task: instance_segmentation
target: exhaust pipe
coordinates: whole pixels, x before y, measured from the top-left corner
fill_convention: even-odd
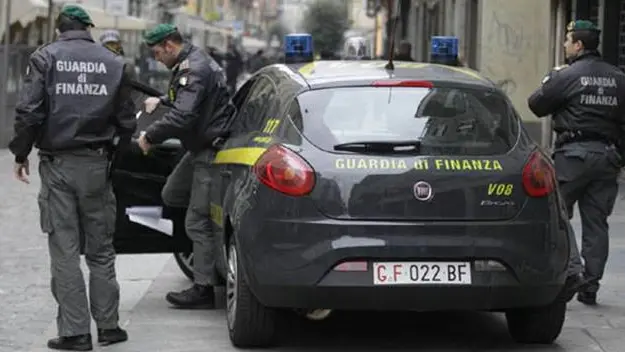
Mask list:
[[[326,319],[331,315],[332,311],[331,309],[316,309],[312,310],[304,311],[304,315],[308,320],[317,321],[321,321]]]

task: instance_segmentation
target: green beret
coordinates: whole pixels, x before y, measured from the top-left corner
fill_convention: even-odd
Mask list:
[[[76,5],[66,5],[61,9],[61,14],[70,18],[78,21],[84,24],[94,26],[94,24],[91,18],[87,12],[81,7]]]
[[[177,27],[171,24],[160,24],[154,28],[150,30],[145,32],[143,36],[146,44],[149,46],[153,46],[161,42],[170,35],[177,32]]]
[[[599,31],[599,30],[596,25],[592,22],[587,20],[575,20],[577,21],[572,21],[566,26],[567,31],[578,31],[582,30],[595,31]]]

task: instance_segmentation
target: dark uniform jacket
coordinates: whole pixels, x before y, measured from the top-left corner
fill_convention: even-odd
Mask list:
[[[602,60],[598,52],[594,51],[584,53],[573,60],[569,66],[557,67],[544,78],[541,86],[529,97],[528,102],[529,107],[534,114],[541,117],[551,114],[553,118],[554,131],[560,135],[566,134],[586,136],[585,140],[595,140],[617,145],[620,149],[621,155],[625,156],[625,77],[622,71],[616,67]]]
[[[137,80],[137,75],[135,69],[135,65],[133,61],[127,58],[120,54],[116,57],[125,65],[125,69],[124,71],[126,75],[127,78],[131,80]]]
[[[170,82],[168,95],[161,98],[162,102],[172,108],[162,118],[148,127],[145,136],[150,144],[157,144],[171,138],[178,138],[185,149],[195,153],[207,148],[213,148],[217,141],[227,136],[227,128],[229,119],[232,115],[232,106],[223,73],[221,68],[206,52],[191,44],[186,43],[178,58],[178,62],[172,70],[172,78]]]
[[[15,154],[17,162],[24,162],[34,145],[43,152],[59,152],[76,149],[106,147],[110,146],[116,134],[125,140],[129,140],[136,127],[135,107],[130,95],[130,86],[126,84],[123,64],[107,49],[95,43],[88,31],[68,31],[61,34],[58,40],[38,49],[31,55],[22,92],[16,107],[15,135],[9,145],[10,150]]]

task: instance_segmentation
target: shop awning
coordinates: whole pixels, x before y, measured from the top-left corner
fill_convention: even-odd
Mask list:
[[[179,9],[170,12],[175,15],[175,22],[179,29],[183,32],[187,32],[192,30],[199,31],[207,31],[213,33],[219,33],[223,35],[227,35],[231,33],[228,29],[222,28],[211,24],[199,16],[190,15]]]
[[[86,6],[82,6],[90,15],[96,27],[100,29],[107,28],[105,29],[130,30],[136,30],[141,31],[145,30],[150,26],[151,22],[132,16],[122,16],[116,17],[109,14],[103,9],[93,8]]]
[[[117,18],[105,12],[104,9],[96,8],[80,4],[91,16],[98,29],[103,28],[116,28],[119,30],[137,30],[141,31],[147,29],[151,22],[142,19],[130,16],[121,16]],[[11,12],[10,14],[11,24],[19,23],[23,27],[25,27],[39,17],[47,18],[48,6],[48,0],[11,0]],[[3,34],[5,26],[4,21],[4,14],[0,20],[0,33]],[[58,10],[62,5],[55,2],[55,10],[53,14],[54,18],[58,14]]]
[[[22,27],[26,27],[29,23],[33,21],[38,17],[46,17],[48,7],[47,0],[11,0],[11,11],[10,16],[11,20],[11,24],[19,23]],[[4,13],[1,20],[2,24],[2,32],[4,29]]]

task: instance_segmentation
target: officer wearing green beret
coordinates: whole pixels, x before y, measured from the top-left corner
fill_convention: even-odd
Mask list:
[[[29,165],[28,156],[35,145],[40,152],[39,174],[41,183],[38,199],[42,232],[47,233],[51,262],[51,290],[59,306],[57,316],[58,337],[48,341],[49,349],[87,351],[92,349],[91,316],[96,322],[99,342],[107,345],[128,340],[127,332],[119,328],[119,288],[115,271],[115,254],[112,235],[115,229],[116,202],[108,175],[109,161],[108,154],[116,136],[128,143],[136,127],[135,108],[130,95],[130,87],[125,84],[124,65],[110,51],[95,43],[89,31],[94,24],[85,10],[73,4],[62,8],[57,19],[58,40],[39,48],[31,55],[22,90],[16,108],[15,133],[9,147],[15,158],[15,177],[28,184]],[[80,237],[84,236],[84,254],[90,273],[88,298],[80,265]]]
[[[174,207],[187,207],[185,226],[187,234],[193,243],[193,271],[194,283],[191,288],[178,292],[169,292],[165,298],[172,304],[183,308],[214,307],[215,263],[215,250],[209,206],[210,166],[217,150],[228,134],[227,127],[233,109],[222,69],[206,52],[185,41],[175,26],[168,24],[161,24],[144,34],[145,43],[150,47],[155,58],[172,70],[172,77],[167,95],[159,98],[148,98],[145,102],[145,111],[150,114],[159,103],[171,107],[161,119],[149,126],[137,142],[146,154],[152,145],[160,143],[171,138],[178,138],[187,152],[170,175],[162,191],[162,197],[165,204]]]
[[[555,143],[554,160],[559,187],[570,216],[572,218],[574,205],[578,203],[582,224],[582,263],[572,228],[569,226],[571,249],[569,272],[567,300],[571,299],[578,290],[577,301],[590,305],[596,304],[599,283],[603,276],[609,250],[609,242],[607,218],[612,212],[618,190],[617,178],[625,159],[625,74],[618,68],[602,60],[598,50],[600,31],[591,21],[578,20],[568,23],[564,46],[568,65],[556,67],[543,79],[540,87],[529,97],[528,104],[533,113],[540,117],[552,115],[554,129],[557,135]]]
[[[69,18],[79,22],[85,25],[89,28],[96,27],[88,13],[81,7],[76,5],[66,5],[61,9],[61,14]]]

